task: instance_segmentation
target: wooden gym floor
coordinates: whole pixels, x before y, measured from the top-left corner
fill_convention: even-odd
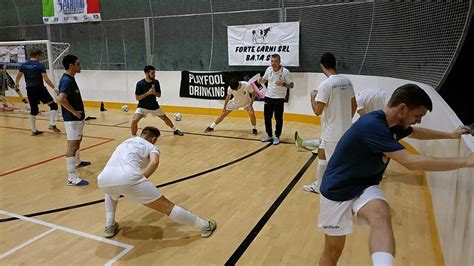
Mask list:
[[[317,161],[310,151],[297,151],[293,143],[293,133],[297,129],[304,139],[319,137],[319,126],[295,122],[285,122],[280,146],[271,146],[258,140],[264,133],[263,120],[257,120],[259,136],[253,136],[248,118],[229,117],[211,133],[204,135],[203,130],[214,120],[213,116],[183,114],[183,120],[176,124],[186,135],[182,137],[174,136],[160,119],[148,116],[138,126],[154,125],[163,131],[156,145],[161,149],[160,165],[151,179],[170,200],[204,218],[214,218],[218,224],[216,232],[209,239],[202,239],[196,229],[175,223],[167,217],[142,206],[129,203],[125,198],[120,199],[116,218],[121,228],[116,237],[108,240],[102,238],[105,216],[103,195],[97,187],[96,177],[118,144],[130,136],[129,122],[133,113],[114,110],[103,112],[89,108],[86,114],[97,118],[86,123],[81,155],[82,159],[92,161],[93,165],[79,170],[81,176],[92,183],[85,187],[66,187],[66,167],[64,157],[66,145],[63,123],[58,121],[59,134],[48,131],[48,112],[38,115],[37,127],[46,132],[41,136],[31,137],[28,113],[24,111],[0,112],[0,264],[51,265],[85,264],[176,265],[222,265],[226,263],[244,265],[316,265],[323,248],[324,236],[316,227],[320,196],[302,191],[302,186],[314,180]],[[392,161],[381,185],[392,208],[393,222],[397,244],[396,265],[442,265],[442,258],[433,219],[429,194],[422,173],[411,172]],[[368,229],[363,226],[355,226],[355,232],[349,236],[339,265],[371,265],[368,251]]]

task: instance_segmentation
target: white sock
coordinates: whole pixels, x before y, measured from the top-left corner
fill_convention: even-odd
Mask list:
[[[174,126],[171,128],[173,132],[177,130],[176,126]]]
[[[50,110],[50,125],[55,126],[56,124],[57,110]]]
[[[115,219],[115,214],[118,202],[118,200],[113,200],[111,196],[107,194],[105,194],[105,201],[106,219],[106,223],[105,225],[106,227],[114,225]]]
[[[392,254],[385,252],[374,252],[371,256],[373,266],[392,266],[394,258]]]
[[[208,221],[203,220],[187,210],[184,209],[177,205],[174,205],[174,206],[169,216],[170,218],[176,222],[190,226],[192,226],[200,228],[206,227],[209,225]]]
[[[318,140],[306,140],[302,142],[302,146],[308,146],[315,147],[315,148],[319,147],[320,143],[320,141]]]
[[[32,132],[36,132],[37,131],[36,124],[36,116],[30,115],[30,122],[32,130]]]
[[[68,178],[68,179],[72,181],[76,176],[76,172],[75,167],[76,158],[74,157],[66,157],[67,166]]]
[[[253,129],[256,129],[256,125],[252,125]]]
[[[218,125],[214,122],[212,122],[212,124],[208,127],[213,128],[215,128],[216,125]]]
[[[75,154],[75,166],[77,166],[81,163],[80,156],[80,150],[78,149]]]
[[[316,173],[316,177],[315,184],[317,181],[318,185],[318,189],[321,183],[322,179],[327,166],[327,162],[328,161],[319,159],[318,162],[317,171]]]

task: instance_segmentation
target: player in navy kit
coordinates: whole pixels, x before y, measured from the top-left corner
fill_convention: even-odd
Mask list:
[[[38,115],[39,111],[38,105],[41,103],[49,105],[50,109],[50,122],[49,129],[55,132],[61,132],[56,126],[56,119],[58,106],[44,85],[43,80],[58,94],[58,92],[54,85],[49,78],[46,72],[44,65],[40,62],[43,58],[41,49],[33,49],[31,52],[31,59],[22,64],[16,77],[15,88],[19,92],[19,82],[24,74],[25,77],[27,96],[30,106],[30,121],[32,129],[32,136],[36,136],[42,134],[42,131],[37,130],[36,125],[36,116]]]

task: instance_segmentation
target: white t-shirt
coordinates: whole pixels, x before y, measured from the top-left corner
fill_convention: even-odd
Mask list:
[[[290,74],[289,70],[282,66],[281,66],[279,70],[275,72],[271,66],[266,69],[263,79],[268,80],[268,85],[267,89],[265,93],[265,97],[277,99],[286,97],[287,88],[283,86],[277,86],[276,81],[280,80],[285,83],[288,84],[293,82],[292,78]]]
[[[248,105],[251,101],[251,97],[250,95],[253,91],[253,90],[248,82],[242,81],[240,83],[242,86],[237,90],[233,90],[229,87],[227,91],[227,95],[233,95],[233,99],[234,103],[238,106],[244,106]]]
[[[371,112],[377,110],[383,109],[384,105],[388,102],[389,98],[387,94],[383,91],[380,89],[364,89],[360,91],[359,91],[356,96],[357,106],[357,110],[365,109],[365,113]]]
[[[339,141],[339,140],[352,123],[351,99],[355,96],[352,83],[348,78],[342,75],[332,75],[320,84],[315,100],[326,104],[326,105],[321,116],[321,122],[322,126],[321,139],[327,141]]]
[[[139,183],[147,179],[143,174],[143,169],[150,163],[150,154],[153,153],[160,154],[159,149],[146,140],[140,137],[133,137],[124,141],[117,147],[103,170],[98,177],[98,188]]]

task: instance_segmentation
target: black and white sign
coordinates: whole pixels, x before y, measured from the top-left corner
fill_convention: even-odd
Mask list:
[[[196,72],[182,71],[182,74],[180,88],[180,97],[195,98],[203,99],[222,100],[227,96],[227,91],[230,82],[234,77],[240,81],[248,81],[253,83],[252,86],[257,95],[257,100],[263,100],[264,96],[264,91],[261,90],[265,88],[265,86],[260,84],[256,81],[255,77],[261,74],[257,71],[242,71],[220,72]],[[287,90],[287,95],[285,101],[288,102],[289,94]]]
[[[232,26],[228,26],[227,30],[228,36],[228,60],[230,66],[253,65],[266,66],[270,65],[270,58],[272,54],[280,54],[282,65],[287,66],[299,66],[299,34],[300,22],[289,22],[287,23],[275,23]]]

